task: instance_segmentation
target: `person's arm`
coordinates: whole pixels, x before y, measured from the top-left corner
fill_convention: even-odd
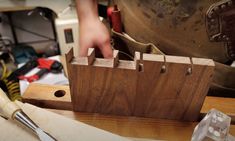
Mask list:
[[[96,0],[76,0],[77,10],[79,21],[79,48],[80,52],[79,55],[82,56],[87,56],[88,48],[93,48],[98,47],[101,51],[104,57],[107,58],[111,58],[113,54],[112,55],[112,51],[110,43],[110,37],[107,29],[105,26],[99,19]]]

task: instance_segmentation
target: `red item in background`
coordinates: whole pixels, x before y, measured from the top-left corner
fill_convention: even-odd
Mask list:
[[[108,7],[107,10],[107,15],[111,28],[112,26],[112,20],[111,15],[112,17],[112,12],[114,9],[114,7]]]
[[[112,26],[113,30],[117,32],[122,33],[122,27],[121,16],[120,9],[119,11],[117,5],[115,5],[113,11],[111,12],[111,16]]]
[[[54,62],[57,62],[54,60],[42,58],[40,58],[37,60],[39,65],[38,64],[38,68],[42,69],[46,69],[51,70],[51,67]]]

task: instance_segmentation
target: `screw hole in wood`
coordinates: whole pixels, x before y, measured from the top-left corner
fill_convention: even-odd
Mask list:
[[[57,90],[54,94],[54,96],[60,98],[58,97],[62,97],[67,93],[63,90]]]

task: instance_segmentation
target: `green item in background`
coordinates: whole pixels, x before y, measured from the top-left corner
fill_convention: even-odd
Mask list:
[[[37,54],[35,50],[30,46],[25,44],[20,44],[22,45],[18,45],[12,49],[12,53],[14,57],[17,64],[22,63],[29,61],[29,59],[34,58],[32,57],[37,57]]]

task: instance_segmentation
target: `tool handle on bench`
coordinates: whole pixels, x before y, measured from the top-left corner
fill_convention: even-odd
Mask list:
[[[6,118],[10,118],[13,119],[14,115],[15,112],[20,110],[20,107],[13,102],[9,100],[9,99],[3,90],[0,88],[0,111],[2,115],[8,117]]]

